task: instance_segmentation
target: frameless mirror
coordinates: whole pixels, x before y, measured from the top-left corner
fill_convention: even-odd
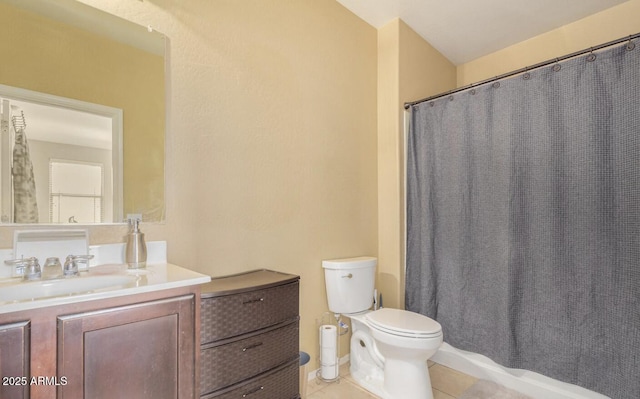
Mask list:
[[[165,39],[162,34],[72,0],[0,0],[0,98],[1,133],[0,138],[0,222],[5,223],[118,223],[131,214],[145,221],[162,221],[164,217],[165,76]]]

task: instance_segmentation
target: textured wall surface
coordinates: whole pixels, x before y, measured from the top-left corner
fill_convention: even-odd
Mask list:
[[[333,0],[278,1],[252,0],[180,1],[156,0],[134,1],[88,0],[83,2],[166,34],[170,42],[169,122],[166,153],[167,216],[164,224],[142,226],[149,236],[168,241],[169,261],[216,277],[263,267],[301,275],[301,348],[315,356],[318,344],[315,321],[327,308],[321,259],[377,254],[376,109],[376,31]],[[92,231],[92,239],[122,241],[123,229],[103,227]]]

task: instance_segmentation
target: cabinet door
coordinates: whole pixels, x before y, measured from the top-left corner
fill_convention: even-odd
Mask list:
[[[195,296],[188,295],[179,297],[72,315],[58,317],[58,377],[67,383],[58,387],[58,398],[135,398],[140,399],[195,398]]]
[[[29,381],[30,377],[29,368],[29,356],[30,336],[29,332],[30,322],[26,321],[8,324],[0,324],[0,376],[2,379],[0,387],[0,398],[5,399],[29,398]]]

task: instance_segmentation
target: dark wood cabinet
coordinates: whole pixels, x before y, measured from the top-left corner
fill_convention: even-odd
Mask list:
[[[195,304],[194,297],[190,295],[83,313],[58,317],[58,377],[66,377],[67,383],[58,387],[58,398],[74,398],[85,397],[94,399],[123,397],[161,399],[190,398],[194,397],[192,377],[195,373],[194,344],[195,328],[193,308]]]
[[[232,276],[213,278],[210,283],[203,285],[201,297],[201,320],[200,393],[202,399],[223,399],[240,398],[263,399],[293,399],[299,397],[299,277],[267,270],[257,270]]]
[[[198,379],[200,319],[200,285],[195,285],[151,292],[0,314],[0,372],[2,376],[25,376],[28,384],[0,386],[0,399],[49,399],[53,398],[78,399],[122,398],[151,399],[165,398],[190,399],[198,397]]]
[[[29,397],[30,371],[29,373],[30,321],[17,321],[19,322],[4,324],[0,325],[0,376],[2,379],[0,387],[0,398],[7,399],[24,399]]]

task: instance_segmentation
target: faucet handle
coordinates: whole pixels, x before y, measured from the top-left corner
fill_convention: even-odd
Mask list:
[[[78,263],[89,263],[87,262],[95,256],[93,255],[68,255],[66,258],[63,269],[64,276],[77,276],[79,272],[78,269]]]
[[[25,278],[28,280],[36,280],[41,278],[41,267],[39,263],[37,258],[33,257],[27,259],[28,263],[27,262],[26,269]]]
[[[16,275],[21,276],[25,279],[30,280],[41,279],[41,268],[39,264],[38,259],[34,257],[30,257],[28,258],[24,258],[9,260],[4,261],[5,264],[11,266],[15,266],[16,270]]]
[[[66,259],[68,260],[71,258],[77,262],[83,262],[85,263],[90,260],[94,258],[94,255],[68,255]]]
[[[27,259],[23,258],[19,258],[21,259],[16,259],[6,260],[4,261],[5,265],[12,266],[24,266],[28,258]]]
[[[19,259],[4,260],[4,265],[10,266],[13,268],[12,277],[25,277],[26,261],[23,257]]]

